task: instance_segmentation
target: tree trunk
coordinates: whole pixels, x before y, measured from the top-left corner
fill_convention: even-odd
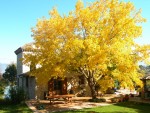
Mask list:
[[[96,85],[95,81],[93,77],[94,76],[89,76],[87,79],[89,87],[90,87],[92,99],[96,99],[97,94],[96,91],[95,87]]]
[[[89,87],[90,87],[92,99],[96,99],[97,94],[96,89],[95,85],[96,87],[96,83],[93,73],[94,75],[94,71],[92,71],[84,69],[86,66],[82,68],[81,66],[78,71],[78,72],[84,75],[87,80]]]

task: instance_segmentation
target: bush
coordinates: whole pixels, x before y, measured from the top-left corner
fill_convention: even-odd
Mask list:
[[[115,98],[111,98],[111,102],[116,103],[120,101],[120,97],[113,97]]]
[[[0,81],[0,94],[3,95],[4,94],[4,90],[7,85],[7,84],[6,80],[2,79]]]
[[[127,102],[129,99],[129,95],[127,93],[126,95],[122,95],[119,97],[117,97],[111,98],[111,102],[115,103],[120,102]]]
[[[97,98],[93,99],[89,99],[90,102],[106,102],[106,99],[104,98]]]
[[[106,100],[107,99],[103,98],[98,99],[102,102],[106,102]]]
[[[45,106],[43,105],[38,105],[35,107],[39,110],[41,110],[45,109]]]
[[[11,86],[9,90],[8,95],[6,99],[6,100],[10,100],[11,103],[19,104],[20,103],[23,101],[25,101],[26,98],[24,90],[21,88],[17,88],[13,86]]]
[[[3,94],[4,92],[4,90],[0,88],[0,94]]]
[[[123,99],[123,101],[128,101],[129,100],[129,96],[130,95],[126,94]]]
[[[10,105],[11,103],[9,99],[7,98],[5,99],[0,99],[0,106],[2,104],[6,105]]]

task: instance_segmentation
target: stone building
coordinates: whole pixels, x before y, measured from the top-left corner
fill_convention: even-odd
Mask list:
[[[25,91],[27,95],[28,99],[44,99],[46,93],[50,91],[54,91],[58,94],[64,94],[73,93],[77,96],[90,96],[90,89],[85,78],[77,73],[71,73],[67,74],[65,79],[57,78],[59,79],[47,79],[47,81],[42,83],[42,85],[38,85],[36,82],[36,77],[30,74],[31,67],[29,66],[25,66],[22,62],[23,57],[24,59],[24,53],[25,55],[28,51],[29,52],[33,53],[27,49],[26,50],[26,46],[25,46],[18,48],[15,52],[15,53],[17,56],[17,85],[18,87],[22,87]],[[73,92],[70,91],[73,90]]]

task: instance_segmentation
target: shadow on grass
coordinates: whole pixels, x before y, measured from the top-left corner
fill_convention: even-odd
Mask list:
[[[19,104],[15,105],[17,104],[10,103],[10,102],[3,99],[0,99],[0,113],[32,113],[30,109],[27,107],[25,103]]]
[[[119,103],[115,104],[115,106],[122,107],[124,107],[124,109],[128,109],[126,108],[131,109],[135,111],[135,113],[137,112],[138,113],[150,113],[150,104],[146,103],[134,102],[121,102],[123,103]],[[120,113],[124,113],[122,112],[120,112]],[[119,113],[119,112],[118,112],[118,113]]]
[[[105,106],[96,107],[94,108],[90,108],[79,110],[65,111],[60,113],[150,113],[150,104],[139,103],[131,102],[121,102],[123,103],[118,103],[113,105]],[[57,111],[56,113],[58,113]]]

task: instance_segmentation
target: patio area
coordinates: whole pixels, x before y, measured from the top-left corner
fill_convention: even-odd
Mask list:
[[[89,102],[88,100],[92,98],[90,97],[73,97],[73,101],[68,103],[66,102],[62,99],[63,100],[59,99],[61,100],[55,100],[51,105],[49,100],[32,100],[26,101],[26,103],[31,110],[35,113],[40,113],[57,112],[62,111],[75,110],[87,108],[91,108],[99,106],[106,106],[114,104],[116,104],[111,102],[111,98],[117,97],[116,96],[116,94],[109,94],[102,97],[105,98],[106,100],[106,102],[94,103],[96,102]],[[150,100],[141,99],[140,97],[131,97],[130,96],[129,101],[141,103],[149,103],[150,105]],[[101,97],[97,97],[100,98],[101,98]]]
[[[50,101],[48,100],[32,100],[26,101],[26,103],[31,110],[35,113],[38,113],[36,112],[41,113],[54,112],[63,111],[74,110],[78,109],[89,108],[100,106],[104,106],[113,104],[114,103],[110,103],[109,98],[111,97],[105,97],[107,101],[107,102],[96,103],[94,102],[88,102],[89,99],[91,99],[91,97],[74,97],[73,101],[70,103],[66,103],[65,101],[61,100],[54,101],[54,103],[50,104]]]

